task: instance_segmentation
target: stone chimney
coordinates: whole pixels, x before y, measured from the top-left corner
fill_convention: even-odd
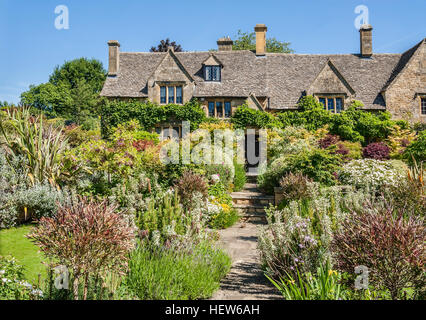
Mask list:
[[[367,58],[371,57],[373,53],[372,38],[372,32],[373,28],[370,24],[365,24],[360,27],[359,33],[360,31],[360,51],[361,57]]]
[[[262,24],[258,24],[255,26],[256,38],[256,55],[259,56],[264,56],[266,53],[266,35],[267,29],[266,25]]]
[[[219,51],[232,51],[233,43],[233,42],[229,36],[227,37],[220,38],[217,42],[218,48]]]
[[[118,74],[119,68],[119,50],[120,46],[119,42],[115,40],[110,40],[112,41],[108,41],[109,51],[109,62],[108,75],[114,76]]]

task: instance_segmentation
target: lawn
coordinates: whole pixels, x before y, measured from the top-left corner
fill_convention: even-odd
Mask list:
[[[43,255],[38,251],[38,247],[25,237],[31,230],[34,227],[30,225],[27,225],[5,230],[0,230],[0,255],[3,256],[11,255],[17,259],[17,262],[25,267],[25,276],[27,280],[35,284],[37,283],[39,273],[44,278],[46,274],[46,268],[42,263],[43,259]]]

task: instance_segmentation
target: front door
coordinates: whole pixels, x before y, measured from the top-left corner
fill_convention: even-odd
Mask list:
[[[257,173],[260,160],[259,134],[256,130],[256,133],[246,133],[245,138],[245,151],[246,171],[249,173]]]

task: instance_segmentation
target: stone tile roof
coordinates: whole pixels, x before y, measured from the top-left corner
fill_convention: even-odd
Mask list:
[[[367,109],[385,109],[385,103],[380,93],[395,77],[409,60],[408,56],[416,50],[417,46],[403,54],[374,54],[371,59],[366,59],[354,54],[321,55],[303,54],[288,54],[268,53],[263,57],[256,57],[255,53],[250,51],[194,52],[178,52],[174,53],[186,70],[195,80],[196,87],[194,97],[248,97],[251,93],[258,97],[270,97],[270,109],[283,109],[294,108],[298,101],[324,67],[329,59],[349,84],[355,91],[355,99],[362,101]],[[116,77],[108,77],[100,95],[111,97],[147,97],[147,79],[154,71],[167,53],[135,53],[121,52],[119,72]],[[203,81],[202,63],[208,59],[212,53],[223,65],[221,82],[207,82]]]

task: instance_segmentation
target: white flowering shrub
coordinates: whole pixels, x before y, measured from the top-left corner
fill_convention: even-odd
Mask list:
[[[43,297],[42,291],[36,288],[24,279],[23,270],[24,270],[23,266],[19,265],[13,257],[0,257],[0,300],[30,300],[39,299]]]
[[[397,160],[389,161],[383,161],[371,159],[362,159],[360,160],[353,160],[342,167],[338,174],[341,183],[363,189],[367,189],[373,192],[381,190],[385,186],[395,185],[397,182],[406,177],[406,167],[402,162]]]

